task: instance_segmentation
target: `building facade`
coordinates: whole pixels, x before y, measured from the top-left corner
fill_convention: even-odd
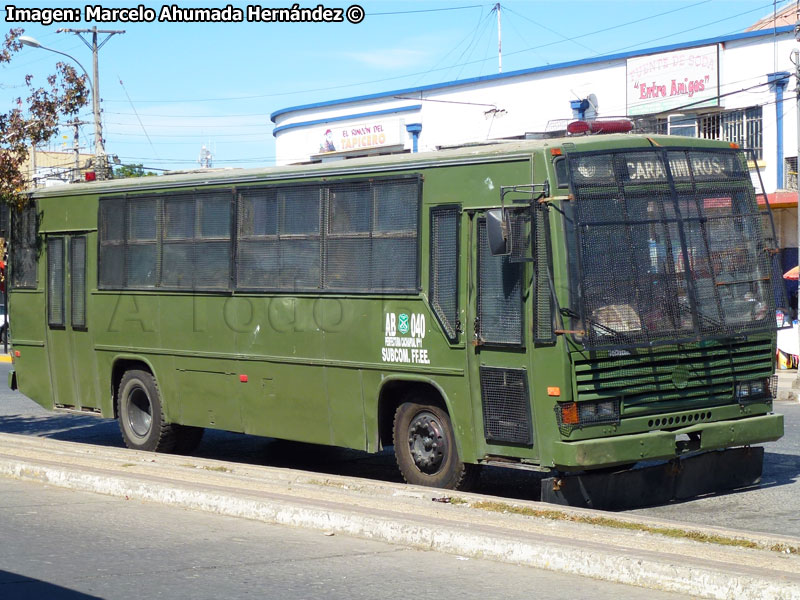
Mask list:
[[[280,109],[271,114],[276,140],[277,165],[345,159],[373,154],[430,151],[451,146],[551,134],[563,130],[570,119],[627,117],[634,121],[635,131],[704,137],[732,141],[751,153],[754,183],[758,185],[756,165],[773,208],[785,263],[797,265],[797,110],[792,52],[799,48],[794,25],[762,28],[756,23],[751,31],[715,38],[418,87],[395,90]],[[782,18],[795,18],[794,7],[788,8]]]

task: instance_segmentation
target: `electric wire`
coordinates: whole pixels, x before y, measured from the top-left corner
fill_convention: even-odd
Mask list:
[[[119,83],[123,90],[130,103],[131,108],[134,112],[139,123],[156,157],[158,157],[158,153],[154,146],[152,141],[141,119],[138,114],[134,105],[128,93],[120,76],[118,74],[117,76]]]
[[[254,95],[176,100],[171,99],[151,100],[137,100],[138,103],[164,103],[229,101],[248,100],[275,97],[287,96],[361,86],[398,80],[429,73],[449,70],[457,66],[462,67],[481,63],[492,59],[495,57],[487,57],[466,62],[460,65],[454,65],[432,69],[425,71],[353,83],[339,84],[330,86]],[[634,45],[601,54],[600,56],[605,56],[616,53],[628,48],[639,46],[713,25],[772,6],[771,2],[751,10],[688,29],[638,43]],[[580,39],[610,30],[656,18],[665,14],[686,8],[690,8],[712,0],[705,0],[701,2],[651,16],[575,36],[570,40]],[[506,53],[504,56],[512,56],[564,43],[565,39]],[[115,103],[122,102],[122,100],[106,100]]]

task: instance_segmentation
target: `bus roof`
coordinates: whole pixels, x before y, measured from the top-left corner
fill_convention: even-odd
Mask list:
[[[276,180],[314,178],[332,176],[376,173],[388,170],[407,170],[488,161],[492,162],[526,157],[544,148],[561,147],[565,152],[657,146],[684,146],[730,148],[729,142],[677,136],[626,134],[610,134],[606,135],[578,136],[530,140],[500,141],[429,152],[396,154],[357,158],[319,163],[242,169],[218,169],[133,178],[70,184],[32,190],[27,192],[34,198],[117,193],[203,185],[221,185]]]

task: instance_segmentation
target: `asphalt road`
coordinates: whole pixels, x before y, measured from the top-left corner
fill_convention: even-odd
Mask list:
[[[781,440],[767,445],[762,483],[758,488],[692,499],[688,501],[636,510],[630,512],[699,524],[800,537],[800,403],[776,402],[775,410],[785,415],[785,435]],[[207,431],[195,455],[213,459],[401,482],[391,451],[373,455],[349,450],[269,439],[217,431]],[[123,446],[116,421],[106,420],[91,416],[47,412],[32,401],[0,384],[0,432],[44,436],[52,439],[73,441],[118,447]],[[482,471],[478,492],[510,498],[539,500],[539,475],[511,469],[487,468]],[[5,381],[10,365],[0,363],[0,381]]]
[[[524,567],[462,557],[283,526],[62,489],[36,483],[0,478],[0,599],[13,600],[40,598],[63,600],[169,598],[215,599],[276,598],[347,600],[411,597],[477,599],[495,598],[527,600],[535,596],[555,600],[591,599],[676,600],[684,596]]]

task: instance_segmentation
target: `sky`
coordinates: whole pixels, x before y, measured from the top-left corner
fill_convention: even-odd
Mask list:
[[[158,15],[165,5],[185,9],[234,7],[244,11],[244,21],[230,23],[85,21],[74,23],[9,22],[9,10],[3,9],[5,30],[19,26],[43,45],[71,55],[91,72],[92,53],[76,34],[56,31],[59,27],[126,30],[108,39],[99,52],[99,83],[105,148],[124,164],[138,164],[155,171],[197,168],[203,145],[210,150],[214,167],[253,167],[273,165],[276,158],[271,112],[299,105],[498,73],[498,35],[495,3],[472,0],[360,0],[325,3],[323,7],[347,9],[357,2],[365,14],[360,22],[284,23],[247,21],[247,5],[290,9],[293,3],[281,0],[245,2],[166,0],[162,3],[142,1]],[[508,0],[501,2],[502,72],[739,33],[761,18],[797,0]],[[24,92],[24,77],[29,74],[41,85],[63,57],[43,49],[25,48],[0,70],[0,109],[5,113]],[[107,9],[138,7],[139,1],[33,2],[6,0],[3,5],[21,9],[72,8],[84,16],[86,4]],[[93,153],[93,124],[81,127],[82,152]],[[50,149],[72,150],[72,134],[66,128]],[[81,113],[82,120],[92,121],[91,103]],[[298,4],[312,9],[325,0]]]

